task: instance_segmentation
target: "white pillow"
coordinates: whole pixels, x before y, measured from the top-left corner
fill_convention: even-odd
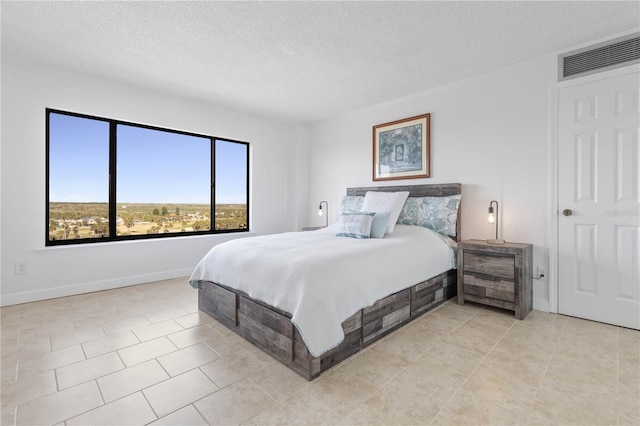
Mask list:
[[[364,200],[362,207],[362,211],[373,212],[390,212],[386,233],[390,234],[394,231],[396,223],[409,193],[408,191],[396,192],[387,192],[367,191]]]

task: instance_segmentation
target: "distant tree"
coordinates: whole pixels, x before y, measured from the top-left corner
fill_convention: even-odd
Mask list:
[[[63,224],[64,234],[64,239],[69,239],[69,236],[71,232],[71,227],[65,220],[64,226]]]
[[[158,217],[154,219],[154,222],[158,224],[156,225],[160,228],[162,228],[164,223],[165,223],[165,218],[162,216],[158,216]]]
[[[121,216],[122,219],[124,224],[128,231],[129,233],[134,224],[135,224],[134,215],[130,213],[123,213]]]
[[[168,210],[166,206],[164,206],[163,205],[161,214],[164,216],[168,214]]]
[[[94,235],[102,237],[108,233],[108,225],[103,223],[99,224],[91,225],[91,230]]]
[[[206,230],[209,229],[209,222],[204,220],[197,220],[199,221],[195,221],[192,225],[194,231]]]
[[[155,208],[154,207],[153,212],[152,214],[156,216],[160,215],[160,212],[158,208]]]
[[[180,215],[180,208],[178,207],[176,207],[175,211],[175,215],[178,216]]]

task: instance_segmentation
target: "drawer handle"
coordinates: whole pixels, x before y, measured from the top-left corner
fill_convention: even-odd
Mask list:
[[[499,277],[486,275],[479,278],[481,278],[488,281],[492,281],[497,282],[505,280]]]
[[[509,259],[513,259],[514,257],[513,255],[509,254],[500,253],[484,252],[475,251],[467,249],[465,252],[477,257],[488,257],[492,258]]]
[[[507,282],[511,282],[514,281],[508,278],[492,275],[487,275],[480,273],[472,273],[468,271],[465,271],[465,275],[470,275],[483,280],[488,281],[500,282],[501,281]]]

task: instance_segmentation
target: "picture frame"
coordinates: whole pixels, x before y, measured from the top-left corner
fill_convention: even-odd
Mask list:
[[[426,178],[430,178],[430,113],[425,114],[373,126],[373,181]]]

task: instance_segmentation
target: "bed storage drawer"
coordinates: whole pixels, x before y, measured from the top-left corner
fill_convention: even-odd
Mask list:
[[[290,363],[293,359],[293,333],[294,327],[289,317],[281,314],[241,296],[239,302],[238,316],[239,322],[238,332],[246,339],[255,345],[267,351],[278,359]]]
[[[199,281],[198,306],[200,310],[208,314],[225,325],[232,328],[237,326],[237,317],[236,313],[237,301],[237,294],[211,282]]]
[[[411,287],[411,318],[428,311],[434,306],[456,295],[457,288],[456,284],[457,280],[457,274],[455,270],[452,270]]]
[[[432,305],[443,299],[443,282],[441,281],[428,280],[418,284],[411,288],[411,316],[419,315],[421,313],[427,310]]]
[[[322,372],[321,367],[321,359],[313,357],[306,346],[298,330],[294,326],[293,359],[292,363],[288,364],[290,368],[309,380],[318,375]]]
[[[409,288],[377,301],[373,306],[362,309],[363,315],[362,319],[363,327],[362,335],[363,339],[363,344],[382,334],[387,332],[406,321],[410,318],[411,309],[410,305],[411,289]]]
[[[336,347],[326,352],[319,358],[313,359],[319,362],[320,373],[325,371],[347,358],[356,353],[360,350],[362,341],[362,311],[360,310],[343,322],[342,327],[345,337],[343,341]],[[307,348],[296,329],[296,357],[298,353],[298,344],[300,344],[300,350],[305,349]]]

